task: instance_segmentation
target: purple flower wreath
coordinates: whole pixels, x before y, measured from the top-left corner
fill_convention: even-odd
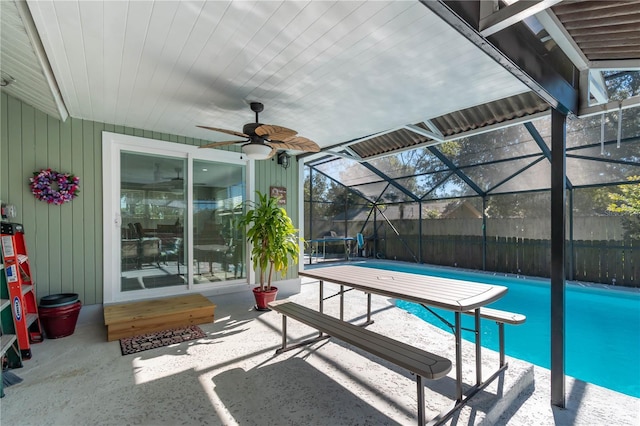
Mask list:
[[[32,192],[36,199],[44,201],[49,204],[60,205],[70,201],[76,197],[80,191],[79,188],[79,178],[69,173],[62,173],[48,169],[43,169],[39,172],[34,172],[34,177],[30,178],[30,187]]]

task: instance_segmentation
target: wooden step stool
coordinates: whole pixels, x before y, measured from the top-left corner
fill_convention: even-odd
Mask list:
[[[174,328],[197,324],[213,323],[215,305],[205,297],[199,294],[182,296],[106,306],[104,310],[105,325],[107,326],[107,340],[112,341],[127,337]]]

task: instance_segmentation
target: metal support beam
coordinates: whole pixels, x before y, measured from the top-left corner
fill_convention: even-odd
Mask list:
[[[485,271],[486,269],[487,242],[487,233],[486,229],[487,219],[486,215],[487,203],[487,197],[483,195],[482,200],[482,270]]]
[[[444,136],[441,131],[432,121],[433,120],[424,120],[424,124],[435,134],[439,136],[441,140],[444,140]]]
[[[429,195],[435,191],[445,183],[454,173],[453,171],[449,171],[444,178],[443,178],[438,182],[428,191],[422,196],[421,200],[424,201]]]
[[[579,70],[587,70],[589,67],[589,61],[561,22],[551,10],[545,10],[537,14],[536,13],[536,18],[555,42],[558,46]]]
[[[311,165],[308,165],[308,166],[328,179],[338,184],[343,187],[347,188],[348,191],[353,194],[359,197],[368,202],[373,202],[373,200],[371,200],[366,197],[361,193],[355,190],[348,186],[346,186],[339,181],[335,179],[327,174]]]
[[[573,188],[568,188],[569,202],[569,207],[568,205],[569,212],[568,216],[569,224],[568,246],[569,254],[568,258],[569,262],[568,266],[569,270],[568,277],[569,280],[574,280],[575,251],[574,248],[574,192]]]
[[[529,122],[524,125],[527,130],[539,147],[549,162],[552,162],[551,157],[551,151],[540,134],[537,129],[533,124]],[[565,177],[565,181],[568,189],[572,189],[573,186],[569,179]]]
[[[589,92],[595,99],[597,104],[604,104],[608,102],[609,98],[605,81],[601,71],[595,70],[589,70],[588,73],[589,88]]]
[[[580,70],[579,89],[579,105],[578,109],[579,111],[590,106],[591,102],[591,86],[589,77],[590,73],[588,69]]]
[[[565,196],[566,158],[566,115],[553,108],[551,122],[552,157],[551,172],[551,313],[551,404],[561,408],[565,408],[565,251],[565,240],[566,206]]]
[[[314,195],[314,188],[313,179],[315,171],[314,167],[309,167],[309,231],[308,236],[309,234],[311,240],[314,234],[313,231],[314,216],[313,212],[314,208],[314,203],[315,203],[313,195]],[[309,263],[311,264],[312,261],[313,251],[311,247],[310,252],[310,256]],[[304,258],[301,262],[304,263]],[[304,223],[304,221],[301,222]]]
[[[442,162],[453,172],[475,191],[478,195],[483,196],[487,194],[479,187],[464,173],[452,162],[444,154],[434,147],[428,147],[427,149],[433,154]]]
[[[501,9],[486,17],[479,20],[479,27],[481,34],[485,37],[489,36],[548,8],[558,3],[563,0],[533,0],[529,1],[519,1]]]
[[[538,159],[534,160],[530,163],[517,171],[508,176],[501,181],[496,184],[492,187],[487,190],[487,193],[492,193],[494,190],[507,182],[535,165],[544,160],[544,159],[541,155]]]
[[[422,204],[422,200],[419,200],[418,204],[419,208],[418,215],[419,220],[418,227],[418,253],[419,263],[424,263],[423,260],[422,242],[423,234],[423,227]]]
[[[432,145],[438,144],[444,141],[444,136],[440,133],[435,133],[432,131],[424,129],[412,124],[403,126],[405,129],[417,134],[433,139]],[[429,146],[429,144],[421,144],[420,146],[424,147],[425,146]]]
[[[378,243],[378,238],[377,217],[377,210],[374,205],[373,209],[372,207],[373,213],[373,230],[374,228],[373,237],[374,247],[373,256],[371,256],[375,259],[379,250]]]
[[[420,199],[401,185],[397,183],[396,179],[391,178],[384,173],[367,162],[360,163],[366,168],[386,181],[390,185],[394,187],[410,198],[414,201],[418,202]]]

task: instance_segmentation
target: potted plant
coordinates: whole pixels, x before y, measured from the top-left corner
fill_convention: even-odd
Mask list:
[[[252,245],[251,253],[253,267],[259,275],[259,286],[253,289],[256,300],[256,306],[258,310],[268,310],[267,304],[275,299],[277,294],[277,288],[271,285],[274,272],[279,272],[284,275],[290,264],[296,264],[299,256],[299,250],[297,234],[298,230],[294,228],[292,221],[284,208],[278,206],[278,197],[271,197],[256,190],[257,198],[256,202],[249,202],[250,209],[240,217],[240,225],[247,227],[247,239]]]

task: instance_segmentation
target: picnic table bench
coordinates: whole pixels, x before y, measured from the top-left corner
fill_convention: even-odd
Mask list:
[[[480,317],[483,318],[495,321],[497,323],[499,331],[499,359],[500,367],[504,367],[506,365],[505,358],[505,347],[504,328],[504,324],[517,325],[524,323],[526,320],[526,315],[490,308],[482,307],[480,310]],[[463,313],[474,316],[474,311],[466,311]]]
[[[282,314],[282,347],[275,352],[280,353],[301,346],[297,345],[287,346],[287,316],[320,331],[322,339],[323,334],[343,341],[408,370],[416,375],[417,387],[418,425],[425,425],[425,417],[424,389],[422,378],[434,380],[445,377],[452,367],[452,362],[448,359],[379,334],[361,327],[308,308],[288,300],[281,300],[269,303],[270,308]]]

